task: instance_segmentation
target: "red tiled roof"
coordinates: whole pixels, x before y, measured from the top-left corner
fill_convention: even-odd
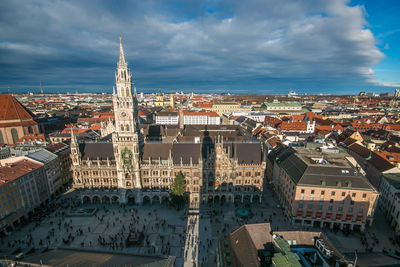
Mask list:
[[[304,120],[304,115],[292,115],[292,121],[295,122],[300,122]]]
[[[1,94],[0,97],[0,121],[15,120],[26,120],[33,119],[34,115],[33,113],[32,113],[26,108],[15,98],[12,95],[8,94]]]
[[[283,121],[280,126],[282,131],[305,131],[307,128],[306,122],[295,122]]]
[[[266,141],[272,146],[270,147],[273,147],[274,149],[275,146],[281,142],[281,141],[278,137],[274,136],[270,138]]]
[[[385,124],[385,126],[384,126],[386,130],[400,131],[400,124]]]
[[[271,125],[269,126],[275,127],[282,122],[280,119],[274,117],[268,116],[266,116],[264,120],[264,124],[267,125]]]
[[[45,142],[46,140],[45,134],[41,133],[43,134],[28,134],[21,137],[17,143],[32,142],[37,141],[41,142]]]
[[[41,167],[42,165],[40,163],[26,159],[22,159],[22,160],[11,163],[7,163],[0,167],[0,180],[4,181],[5,182],[11,181],[28,173]]]
[[[65,128],[62,132],[63,133],[71,133],[71,129],[72,129],[73,133],[83,133],[89,130],[89,128]]]
[[[332,129],[332,126],[328,125],[316,125],[315,127],[315,131],[329,131],[329,133]]]
[[[101,125],[99,124],[92,124],[90,128],[88,129],[95,130],[100,130],[101,129]]]
[[[194,103],[193,106],[194,107],[206,108],[210,108],[212,107],[212,103]]]
[[[378,171],[383,172],[391,169],[395,166],[393,165],[385,158],[379,155],[375,152],[371,151],[365,147],[357,143],[354,143],[350,145],[349,144],[348,149],[349,149],[372,164]]]
[[[183,111],[183,114],[189,116],[206,116],[215,117],[219,117],[219,115],[215,112],[202,111],[198,112],[192,111]]]

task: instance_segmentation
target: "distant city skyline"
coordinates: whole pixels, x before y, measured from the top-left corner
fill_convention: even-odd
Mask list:
[[[116,4],[105,1],[82,2],[76,1],[43,2],[27,1],[4,1],[0,2],[2,31],[0,31],[0,92],[23,92],[40,92],[40,81],[45,92],[99,92],[111,93],[115,78],[113,74],[118,56],[119,36],[122,35],[126,59],[131,67],[138,92],[150,93],[160,89],[165,92],[228,93],[286,94],[292,90],[300,94],[355,94],[361,91],[385,92],[400,87],[400,35],[399,22],[400,4],[396,1],[346,0],[301,2],[286,0],[277,4],[273,1],[250,2],[200,1],[194,2],[164,1],[121,1]]]

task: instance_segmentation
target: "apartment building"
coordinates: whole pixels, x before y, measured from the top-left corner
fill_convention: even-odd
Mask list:
[[[53,198],[57,194],[61,193],[62,183],[61,174],[61,170],[59,162],[57,155],[56,155],[45,149],[40,149],[32,153],[27,154],[27,158],[28,157],[44,164],[44,167],[47,178],[48,187],[49,187],[50,194]]]
[[[201,112],[187,111],[183,111],[183,115],[184,125],[217,125],[221,124],[221,119],[219,115],[215,112]]]
[[[179,125],[179,114],[178,112],[164,111],[163,111],[156,114],[156,124],[161,125]]]
[[[10,168],[6,166],[2,166],[0,169],[0,226],[0,233],[6,233],[11,230],[24,214],[23,206],[21,197],[16,180],[18,177],[14,176],[10,176],[10,171],[13,172],[13,168]]]
[[[393,228],[398,235],[400,232],[400,174],[396,173],[392,173],[383,175],[380,183],[379,190],[381,196],[379,200],[380,208],[382,209],[385,216],[389,223]]]
[[[379,194],[364,175],[359,172],[352,164],[347,153],[322,153],[315,150],[303,148],[283,148],[275,157],[276,171],[272,171],[274,187],[287,217],[295,224],[306,225],[316,227],[345,228],[349,230],[364,230],[366,225],[372,225],[373,217]]]

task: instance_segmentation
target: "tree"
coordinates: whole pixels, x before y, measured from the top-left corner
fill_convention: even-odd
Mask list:
[[[178,173],[177,173],[173,182],[171,186],[171,206],[175,207],[177,209],[183,208],[182,207],[184,203],[184,196],[186,188],[183,174],[180,172]]]
[[[185,186],[184,177],[182,173],[180,172],[178,173],[177,173],[175,178],[171,186],[171,190],[173,195],[179,196],[183,196],[185,192]]]

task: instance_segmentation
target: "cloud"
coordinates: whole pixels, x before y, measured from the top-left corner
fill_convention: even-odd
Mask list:
[[[261,93],[267,93],[290,89],[309,90],[339,89],[346,90],[376,85],[374,72],[370,69],[385,56],[376,46],[376,41],[367,24],[362,6],[349,6],[346,0],[299,1],[295,0],[275,1],[178,1],[166,2],[161,0],[145,1],[59,1],[24,1],[6,0],[1,2],[0,30],[0,89],[5,89],[9,85],[15,88],[37,88],[40,80],[51,89],[91,89],[111,90],[118,53],[118,36],[122,34],[126,57],[134,74],[135,82],[138,88],[150,88],[211,90],[225,88],[229,90],[256,90]]]

